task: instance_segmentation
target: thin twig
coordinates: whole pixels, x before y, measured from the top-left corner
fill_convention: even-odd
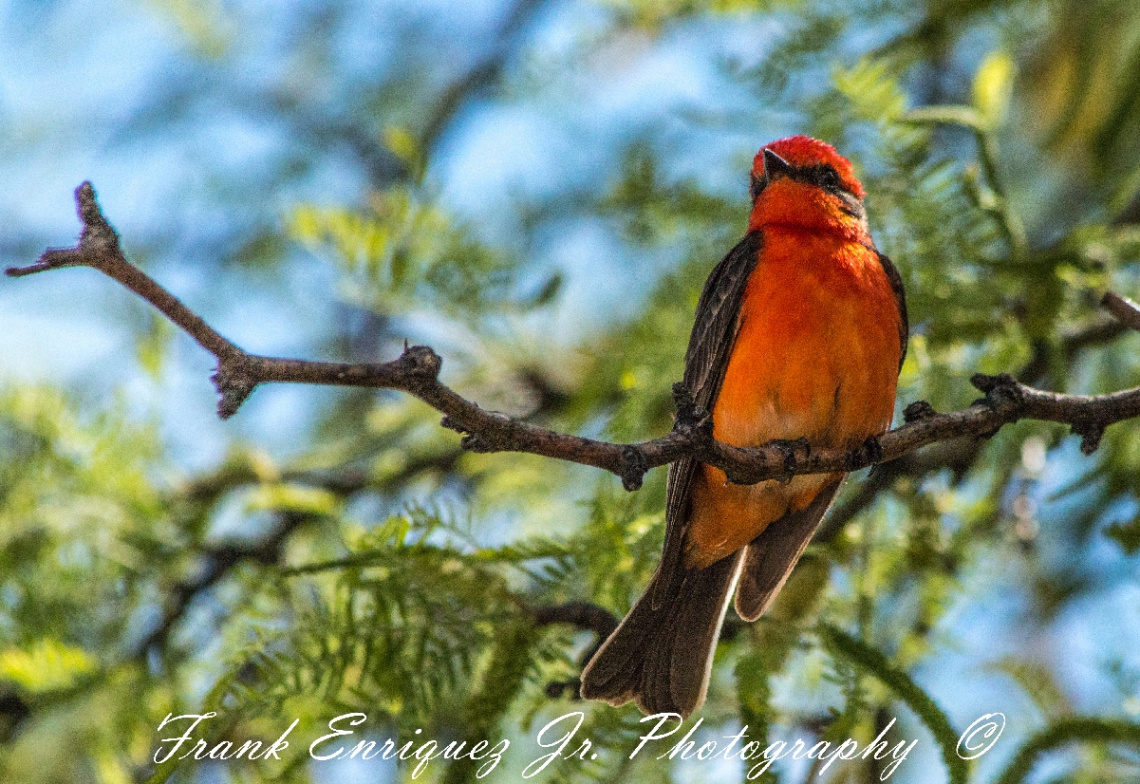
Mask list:
[[[1140,306],[1128,299],[1112,292],[1106,292],[1101,301],[1101,306],[1110,313],[1121,323],[1133,330],[1140,331]]]
[[[1140,387],[1100,396],[1066,395],[1032,388],[1007,375],[993,376],[977,375],[970,381],[987,396],[964,410],[940,414],[919,401],[907,408],[907,424],[850,449],[813,447],[781,441],[748,449],[714,441],[709,417],[679,416],[677,426],[666,436],[633,444],[617,444],[557,432],[482,409],[438,381],[443,360],[428,346],[411,346],[392,362],[351,364],[267,357],[247,353],[215,331],[201,318],[124,257],[117,234],[101,213],[91,183],[83,183],[75,192],[83,229],[76,248],[47,250],[34,265],[6,270],[9,276],[22,276],[64,267],[89,266],[106,274],[148,301],[219,360],[214,382],[220,394],[219,415],[231,417],[258,384],[272,382],[324,384],[401,390],[415,396],[444,415],[442,425],[464,434],[462,446],[472,452],[524,452],[600,468],[620,476],[627,490],[637,489],[647,470],[690,456],[724,471],[730,482],[747,484],[799,474],[847,472],[900,457],[930,444],[964,436],[990,437],[1006,424],[1025,418],[1068,424],[1082,439],[1082,450],[1091,454],[1108,424],[1140,416]],[[1117,296],[1105,306],[1122,321],[1140,317],[1140,310]],[[675,389],[679,410],[685,409],[686,389]]]
[[[282,514],[279,524],[262,537],[252,542],[226,543],[206,549],[195,578],[178,582],[171,591],[159,621],[134,649],[134,658],[143,658],[154,650],[162,650],[176,626],[186,614],[195,599],[220,582],[242,563],[275,564],[279,562],[287,540],[298,528],[315,518],[311,515],[293,512]]]

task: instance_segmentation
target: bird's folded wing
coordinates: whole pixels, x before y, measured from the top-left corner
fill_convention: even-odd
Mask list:
[[[749,232],[714,269],[708,279],[698,303],[695,321],[686,355],[683,382],[698,406],[711,412],[722,384],[739,326],[739,318],[744,292],[751,274],[757,264],[763,241],[761,232]],[[683,555],[684,527],[688,513],[690,489],[698,464],[690,457],[672,464],[669,473],[666,503],[666,539],[660,570],[662,576],[676,575],[679,579],[682,571],[675,566]],[[660,579],[654,584],[653,605],[658,606],[676,587],[674,579]]]

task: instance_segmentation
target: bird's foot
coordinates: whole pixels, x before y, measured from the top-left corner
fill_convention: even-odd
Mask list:
[[[850,452],[848,456],[848,470],[852,471],[869,465],[873,465],[882,460],[884,452],[877,436],[870,436],[858,447]]]
[[[784,460],[784,474],[776,479],[782,484],[789,485],[795,475],[795,470],[800,459],[806,459],[810,454],[811,448],[809,442],[803,437],[793,440],[780,439],[771,441],[767,444],[781,452]],[[797,452],[803,456],[798,458]]]

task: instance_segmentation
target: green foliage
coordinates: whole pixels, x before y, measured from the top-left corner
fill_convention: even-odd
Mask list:
[[[1091,717],[1072,717],[1057,721],[1034,735],[1022,747],[997,780],[997,784],[1018,784],[1026,780],[1035,761],[1043,754],[1067,743],[1082,741],[1088,743],[1121,743],[1134,747],[1140,744],[1140,725],[1131,722]]]
[[[276,654],[265,660],[268,669],[258,673],[257,699],[282,703],[297,694],[311,694],[347,710],[353,707],[378,712],[408,731],[429,723],[443,705],[454,705],[471,687],[482,665],[484,688],[471,696],[482,727],[509,706],[508,693],[515,691],[529,661],[529,625],[521,623],[518,611],[522,598],[513,593],[503,569],[510,566],[539,581],[548,578],[548,570],[529,568],[529,562],[564,559],[566,552],[554,543],[517,543],[498,548],[476,547],[467,542],[464,528],[422,509],[396,517],[371,530],[358,532],[348,543],[352,555],[344,559],[301,565],[285,572],[293,576],[330,572],[335,575],[329,598],[299,596],[295,611],[302,615],[292,634],[272,644]],[[488,652],[489,665],[480,653],[505,637],[517,640],[509,649]],[[501,707],[499,712],[478,709],[489,704]]]
[[[737,14],[742,15],[748,12],[770,11],[785,8],[793,8],[801,4],[801,0],[603,0],[606,4],[611,6],[621,14],[623,23],[642,28],[657,29],[667,23],[681,18],[699,14]]]
[[[832,651],[833,655],[840,656],[878,678],[915,712],[931,732],[940,747],[943,759],[949,772],[951,784],[961,784],[967,780],[968,769],[965,760],[957,754],[958,735],[951,726],[945,714],[921,687],[916,684],[906,673],[892,666],[886,656],[858,639],[832,626],[824,624],[820,628],[820,633],[825,645]]]
[[[290,236],[317,252],[329,252],[344,271],[345,296],[350,302],[386,315],[405,313],[419,306],[449,313],[460,313],[504,306],[512,300],[513,266],[504,256],[481,245],[466,228],[457,225],[441,210],[410,188],[397,187],[374,195],[369,212],[343,208],[303,205],[294,209],[289,226]],[[402,155],[415,155],[414,151],[403,147],[407,136],[391,133]]]
[[[0,651],[0,681],[8,682],[29,693],[49,692],[68,688],[95,670],[97,665],[84,650],[48,639],[40,639],[28,650],[12,649]]]

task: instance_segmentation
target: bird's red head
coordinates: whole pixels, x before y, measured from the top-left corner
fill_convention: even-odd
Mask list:
[[[866,234],[866,219],[862,202],[865,196],[864,189],[855,175],[853,165],[830,145],[807,136],[794,136],[769,143],[756,155],[751,175],[751,193],[754,204],[749,229],[778,224],[837,230],[847,234]]]

